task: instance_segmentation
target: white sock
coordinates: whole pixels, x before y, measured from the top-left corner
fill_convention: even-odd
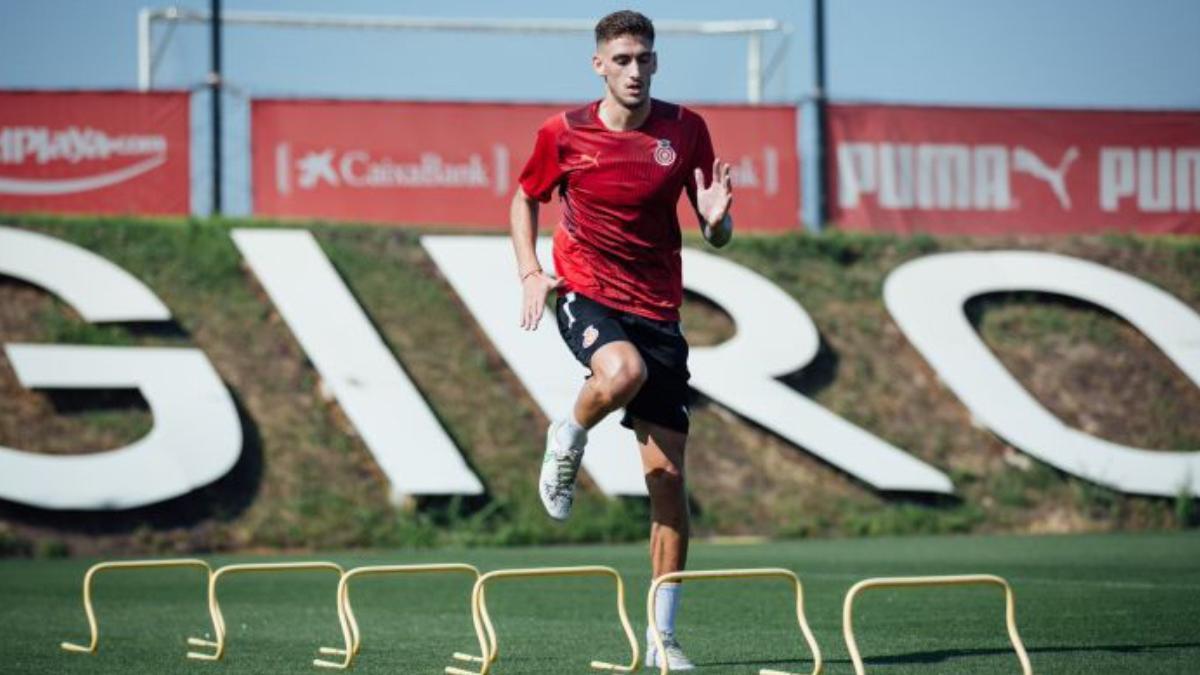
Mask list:
[[[583,448],[587,442],[587,429],[578,423],[574,417],[573,413],[566,416],[559,424],[556,434],[556,439],[560,448]]]
[[[673,634],[675,630],[675,619],[681,596],[682,585],[678,583],[666,583],[659,586],[656,592],[655,610],[655,617],[659,631],[664,634]],[[649,641],[654,642],[648,626],[647,632]]]

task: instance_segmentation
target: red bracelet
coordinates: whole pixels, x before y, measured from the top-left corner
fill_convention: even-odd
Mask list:
[[[526,279],[535,274],[541,273],[543,270],[540,268],[538,268],[525,273],[521,276],[520,281],[523,283]]]

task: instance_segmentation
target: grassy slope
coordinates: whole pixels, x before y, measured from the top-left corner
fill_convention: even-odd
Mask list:
[[[535,406],[488,344],[410,232],[364,227],[314,226],[317,238],[455,440],[487,483],[493,497],[484,507],[426,503],[418,512],[393,510],[381,475],[336,406],[322,398],[316,373],[252,276],[244,271],[224,224],[170,224],[41,220],[24,225],[85,246],[121,265],[153,287],[176,313],[178,332],[87,326],[43,292],[11,281],[0,282],[0,339],[115,344],[168,344],[203,347],[237,397],[253,427],[250,467],[194,500],[113,518],[61,517],[0,504],[0,552],[28,549],[30,537],[51,554],[64,539],[75,552],[112,549],[162,552],[267,546],[292,548],[563,541],[631,540],[643,536],[645,507],[637,501],[610,501],[587,489],[568,528],[552,527],[542,516],[532,488],[543,421]],[[689,466],[701,533],[791,535],[972,531],[1071,531],[1143,526],[1168,527],[1190,521],[1191,502],[1124,497],[1063,476],[1014,452],[996,437],[971,425],[968,414],[903,338],[883,307],[880,288],[887,273],[903,261],[937,250],[1031,247],[1085,257],[1136,274],[1200,308],[1200,243],[1193,240],[1104,237],[1043,240],[971,240],[833,235],[739,238],[725,255],[766,275],[800,300],[822,330],[823,350],[816,363],[787,379],[795,388],[854,422],[952,473],[963,499],[959,504],[928,506],[891,502],[709,401],[697,405]],[[1039,399],[1072,425],[1106,438],[1146,447],[1200,449],[1200,392],[1142,336],[1120,320],[1085,306],[1023,295],[984,298],[968,308],[986,342]],[[150,417],[125,397],[79,403],[21,390],[0,356],[0,443],[48,453],[118,446],[143,434]],[[684,307],[690,339],[715,343],[732,330],[726,317],[702,301]]]
[[[1193,630],[1200,618],[1200,539],[1194,532],[1067,536],[918,537],[695,547],[693,568],[783,566],[797,571],[805,584],[807,613],[832,675],[852,673],[841,637],[841,598],[853,581],[868,576],[989,571],[1009,578],[1016,592],[1018,622],[1036,673],[1182,673],[1200,664],[1200,644]],[[193,571],[101,576],[95,593],[102,631],[101,653],[91,657],[60,652],[57,642],[86,636],[77,587],[88,561],[0,561],[0,652],[6,656],[5,672],[110,673],[212,672],[247,673],[307,672],[317,646],[335,644],[339,635],[333,605],[334,579],[317,574],[231,578],[221,585],[222,605],[230,631],[227,662],[219,664],[184,661],[184,637],[205,630],[203,584]],[[872,673],[1013,673],[1018,667],[1005,636],[1000,595],[993,589],[946,590],[875,591],[862,597],[856,611],[856,632]],[[488,592],[503,655],[496,672],[529,675],[585,671],[587,660],[627,658],[614,612],[612,586],[604,581],[501,582]],[[417,580],[364,580],[352,597],[364,631],[364,648],[355,672],[440,672],[452,651],[475,649],[467,611],[468,579],[427,577]],[[807,673],[788,590],[777,581],[689,583],[680,620],[680,637],[706,673],[747,673],[765,665]],[[346,565],[464,560],[485,570],[528,565],[608,564],[619,568],[630,585],[627,607],[640,640],[644,624],[645,552],[639,545],[581,547],[482,549],[328,556]],[[214,562],[263,560],[244,556]]]

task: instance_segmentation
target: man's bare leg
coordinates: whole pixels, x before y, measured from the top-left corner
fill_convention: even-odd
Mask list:
[[[633,399],[646,380],[646,366],[636,348],[629,341],[618,341],[602,345],[592,356],[590,363],[592,375],[582,387],[571,415],[566,419],[552,423],[547,431],[546,448],[538,483],[539,495],[548,514],[556,520],[565,520],[569,515],[573,503],[577,473],[587,441],[587,432],[611,412],[623,406]]]
[[[687,434],[638,419],[635,423],[635,433],[638,441],[651,507],[651,537],[650,541],[652,570],[655,578],[669,572],[682,571],[686,565],[690,525],[684,478],[684,456]]]
[[[610,413],[624,406],[634,398],[646,380],[647,374],[645,363],[636,348],[629,341],[618,341],[605,344],[592,355],[590,366],[593,375],[586,380],[579,394],[574,409],[575,421],[586,429],[591,429]]]
[[[650,498],[651,514],[650,552],[653,578],[685,569],[690,533],[690,520],[685,488],[684,459],[687,434],[635,418],[634,427],[640,450],[645,478]],[[688,670],[694,667],[683,653],[674,637],[676,612],[678,608],[681,588],[679,584],[664,584],[659,587],[656,599],[656,622],[663,635],[671,670]],[[647,632],[647,666],[655,667],[661,657],[652,652],[653,639]]]

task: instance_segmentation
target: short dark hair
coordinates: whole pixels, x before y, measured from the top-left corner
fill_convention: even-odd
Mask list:
[[[631,10],[621,10],[609,14],[601,19],[596,25],[595,30],[596,43],[600,44],[626,35],[643,38],[653,44],[655,37],[654,27],[650,19],[642,14]]]

